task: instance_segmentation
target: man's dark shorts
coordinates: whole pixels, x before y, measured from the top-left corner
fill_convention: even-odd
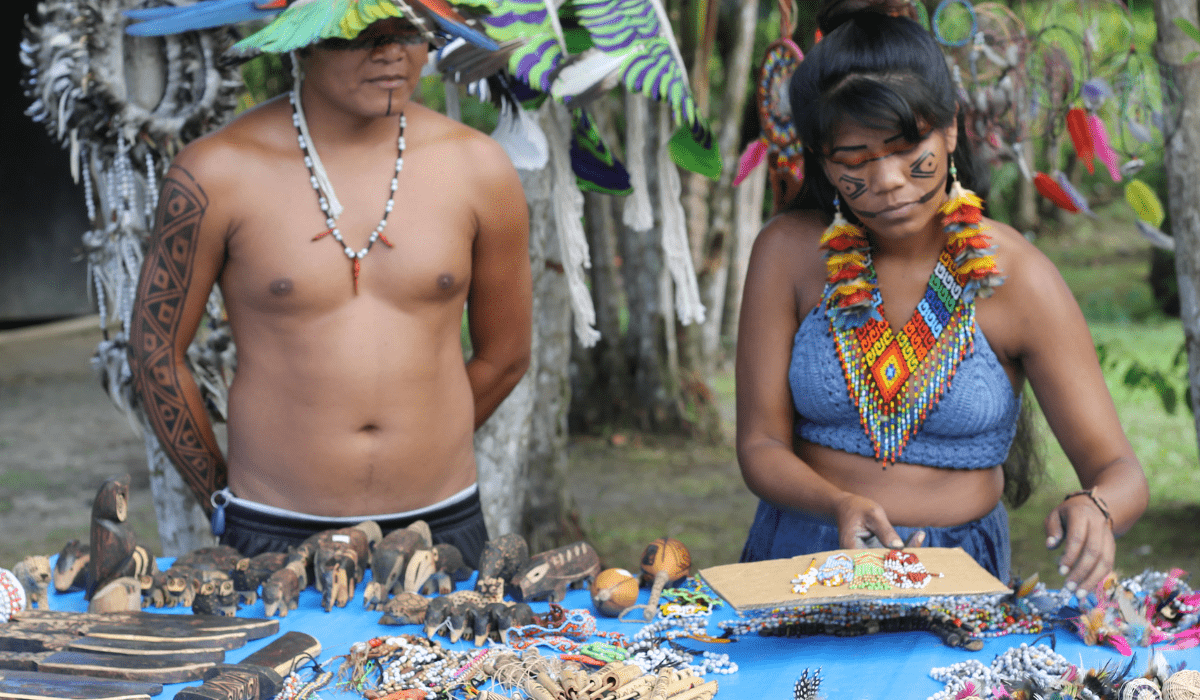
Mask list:
[[[452,544],[461,551],[466,564],[474,569],[488,537],[477,489],[472,488],[461,497],[429,510],[423,509],[410,514],[364,518],[317,518],[295,513],[268,512],[240,499],[230,500],[220,499],[221,491],[214,498],[214,505],[224,504],[224,531],[220,536],[221,544],[232,546],[244,555],[251,556],[265,552],[285,552],[289,548],[300,544],[312,535],[328,530],[353,526],[365,519],[375,520],[385,535],[394,530],[403,528],[418,520],[423,520],[430,526],[435,544]]]

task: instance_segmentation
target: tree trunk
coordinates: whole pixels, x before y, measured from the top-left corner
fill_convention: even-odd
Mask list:
[[[569,368],[572,343],[571,307],[568,286],[563,272],[565,261],[555,226],[540,226],[536,238],[531,236],[532,260],[542,259],[534,278],[534,330],[533,351],[536,355],[536,369],[532,368],[534,410],[531,421],[522,531],[533,552],[544,551],[579,539],[581,535],[566,484],[567,416],[571,398]],[[571,118],[564,106],[549,100],[541,110],[542,124],[550,145],[549,171],[571,172],[569,149]],[[565,179],[572,191],[568,193],[553,191],[548,198],[550,211],[567,196],[580,196],[571,175]],[[565,178],[553,179],[561,187]]]
[[[698,265],[700,286],[708,312],[701,331],[701,355],[704,360],[705,377],[711,376],[723,358],[722,346],[723,330],[727,327],[725,322],[727,294],[730,277],[730,252],[736,248],[738,239],[734,229],[734,191],[732,181],[737,169],[743,119],[748,92],[759,3],[747,1],[739,5],[734,32],[735,43],[729,56],[725,93],[721,110],[724,116],[718,138],[718,147],[722,160],[722,172],[712,197],[712,217],[704,250],[704,258]]]
[[[735,245],[730,274],[728,293],[725,334],[729,337],[736,338],[743,292],[750,254],[755,240],[763,224],[763,208],[767,184],[768,168],[766,163],[762,163],[736,188],[734,233]]]
[[[630,211],[626,210],[625,223],[619,230],[619,245],[629,318],[625,342],[626,365],[633,368],[633,419],[637,429],[676,433],[683,428],[677,377],[672,371],[671,349],[674,339],[666,328],[674,329],[673,300],[661,242],[662,223],[660,207],[650,206],[654,223],[646,230],[630,224]],[[630,133],[626,140],[627,156],[635,184],[653,203],[659,195],[658,159],[659,125],[648,100],[640,95],[628,94],[626,98],[626,116]],[[645,180],[640,182],[636,162],[644,162]]]
[[[1195,0],[1155,0],[1154,7],[1158,33],[1157,51],[1164,94],[1164,161],[1168,185],[1168,219],[1176,248],[1176,270],[1179,287],[1182,321],[1188,357],[1190,394],[1198,439],[1200,439],[1200,296],[1200,207],[1200,163],[1194,155],[1200,151],[1200,62],[1185,59],[1200,47],[1173,24],[1175,19],[1184,19],[1195,25],[1200,24],[1200,14]]]

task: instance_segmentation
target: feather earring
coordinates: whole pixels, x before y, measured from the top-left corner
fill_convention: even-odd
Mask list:
[[[1034,178],[1034,183],[1035,187],[1040,194],[1048,199],[1060,208],[1072,213],[1078,213],[1079,209],[1071,198],[1054,179],[1044,173],[1038,172]]]
[[[957,169],[951,156],[949,168],[952,182],[948,199],[939,211],[943,216],[943,226],[947,236],[947,249],[955,258],[958,274],[965,274],[972,283],[963,292],[964,301],[969,301],[976,295],[983,299],[991,295],[1004,279],[998,268],[990,238],[983,233],[982,200],[976,193],[963,187],[957,177]]]
[[[832,288],[829,297],[830,313],[837,318],[860,316],[873,309],[873,286],[868,277],[871,260],[869,240],[862,229],[848,222],[841,213],[839,197],[835,196],[833,220],[820,239],[820,248],[826,251],[827,284]]]

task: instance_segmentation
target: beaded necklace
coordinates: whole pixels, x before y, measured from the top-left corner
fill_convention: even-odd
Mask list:
[[[342,246],[344,254],[352,261],[354,291],[357,295],[362,259],[367,255],[376,241],[380,241],[389,248],[394,247],[384,234],[389,214],[393,211],[395,194],[398,188],[398,179],[403,167],[405,144],[406,117],[402,112],[399,121],[398,155],[387,201],[380,221],[369,237],[366,246],[356,251],[345,242],[337,225],[341,210],[337,203],[337,199],[327,178],[318,176],[324,172],[320,159],[308,133],[308,127],[301,103],[298,86],[289,94],[293,112],[293,123],[297,131],[298,144],[304,156],[304,162],[310,174],[310,183],[316,193],[321,210],[325,214],[327,229],[313,237],[314,242],[329,235]]]
[[[839,211],[819,243],[826,252],[827,280],[824,294],[826,310],[844,377],[877,460],[892,464],[902,457],[905,446],[943,395],[962,359],[973,351],[976,295],[987,296],[1002,282],[988,237],[982,234],[982,200],[954,181],[949,198],[940,210],[947,240],[922,298],[909,321],[895,334],[885,319],[867,232],[845,220]]]

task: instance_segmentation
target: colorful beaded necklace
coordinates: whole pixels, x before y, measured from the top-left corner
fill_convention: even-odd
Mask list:
[[[982,202],[976,194],[962,188],[955,178],[948,201],[940,208],[947,240],[924,295],[909,321],[895,334],[883,316],[883,306],[866,231],[846,221],[839,210],[819,243],[826,252],[827,280],[824,294],[826,309],[847,386],[877,460],[891,464],[900,459],[907,444],[944,393],[962,359],[974,350],[975,296],[987,296],[1002,282],[988,237],[982,233]]]
[[[311,238],[313,242],[330,235],[343,249],[343,253],[352,261],[354,294],[357,294],[362,259],[368,254],[376,241],[380,241],[389,248],[394,246],[383,233],[387,225],[389,215],[394,207],[394,201],[403,165],[405,141],[406,116],[401,112],[399,122],[399,133],[397,141],[398,152],[388,198],[380,221],[370,235],[365,247],[355,252],[344,240],[337,223],[341,208],[324,172],[323,166],[308,133],[307,123],[301,103],[299,86],[290,93],[290,99],[293,110],[293,124],[297,131],[297,139],[310,175],[310,183],[317,195],[319,205],[326,218],[327,229]]]

